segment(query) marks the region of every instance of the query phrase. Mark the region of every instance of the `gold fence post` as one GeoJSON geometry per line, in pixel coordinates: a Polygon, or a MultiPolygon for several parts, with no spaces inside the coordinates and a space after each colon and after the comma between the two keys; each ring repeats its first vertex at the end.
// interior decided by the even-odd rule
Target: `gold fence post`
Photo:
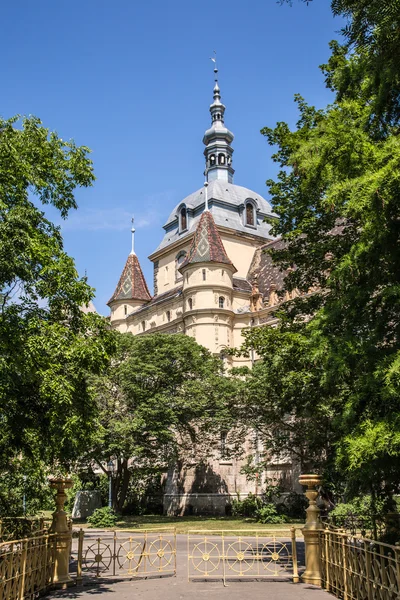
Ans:
{"type": "Polygon", "coordinates": [[[23,600],[25,595],[25,589],[26,567],[27,557],[28,545],[28,541],[29,540],[25,539],[22,544],[21,563],[21,571],[19,580],[18,591],[18,599],[23,600]]]}
{"type": "Polygon", "coordinates": [[[307,474],[299,476],[299,483],[307,487],[305,494],[309,502],[309,506],[306,511],[306,523],[302,531],[304,536],[305,546],[306,569],[301,578],[304,583],[312,584],[320,586],[322,581],[321,572],[320,532],[323,528],[320,519],[320,511],[316,504],[316,500],[318,493],[315,487],[321,483],[321,476],[314,474],[307,474]]]}
{"type": "Polygon", "coordinates": [[[78,547],[77,572],[77,585],[81,585],[82,583],[82,572],[83,552],[83,548],[84,532],[82,528],[79,530],[78,547]]]}
{"type": "Polygon", "coordinates": [[[345,531],[342,531],[341,540],[342,559],[343,569],[343,584],[344,588],[343,593],[344,593],[343,600],[348,600],[348,595],[347,572],[347,561],[346,542],[346,538],[345,531]]]}
{"type": "Polygon", "coordinates": [[[293,571],[293,580],[294,584],[299,582],[298,569],[297,555],[296,536],[296,531],[295,527],[292,527],[291,530],[292,551],[293,571]]]}
{"type": "Polygon", "coordinates": [[[365,560],[366,568],[366,584],[367,590],[368,600],[373,600],[372,572],[371,559],[371,553],[372,549],[371,547],[371,543],[365,540],[364,543],[365,560]]]}
{"type": "Polygon", "coordinates": [[[325,589],[330,592],[330,579],[329,562],[330,558],[329,553],[329,531],[325,531],[324,533],[325,555],[325,589]]]}
{"type": "Polygon", "coordinates": [[[56,505],[56,509],[53,515],[53,520],[49,531],[56,534],[56,543],[53,582],[55,586],[64,588],[74,583],[69,574],[69,564],[72,539],[72,532],[68,525],[66,512],[64,510],[64,506],[67,496],[65,490],[72,487],[72,479],[54,478],[50,480],[50,487],[57,490],[55,498],[56,505]]]}

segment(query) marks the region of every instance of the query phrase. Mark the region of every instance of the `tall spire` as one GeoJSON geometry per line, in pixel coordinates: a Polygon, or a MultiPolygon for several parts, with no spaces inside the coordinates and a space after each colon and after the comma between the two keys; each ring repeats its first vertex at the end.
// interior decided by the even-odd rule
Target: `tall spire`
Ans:
{"type": "Polygon", "coordinates": [[[224,126],[224,119],[225,107],[221,101],[221,95],[218,80],[218,71],[215,50],[214,57],[211,58],[214,64],[214,75],[215,83],[213,91],[213,102],[210,106],[211,120],[211,128],[206,131],[203,138],[203,142],[206,146],[204,153],[206,160],[206,164],[205,175],[208,182],[217,179],[232,183],[234,171],[232,167],[232,157],[233,151],[231,144],[234,138],[233,134],[224,126]]]}
{"type": "Polygon", "coordinates": [[[131,255],[135,255],[134,246],[134,236],[135,232],[134,223],[134,218],[133,216],[131,220],[132,226],[131,230],[132,238],[132,244],[131,255]]]}

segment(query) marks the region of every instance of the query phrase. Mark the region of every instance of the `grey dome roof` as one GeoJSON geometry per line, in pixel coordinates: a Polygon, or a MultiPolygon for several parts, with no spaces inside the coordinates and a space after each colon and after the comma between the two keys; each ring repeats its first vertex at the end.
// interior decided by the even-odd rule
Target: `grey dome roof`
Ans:
{"type": "MultiPolygon", "coordinates": [[[[208,183],[208,205],[217,226],[221,226],[267,239],[273,239],[270,233],[271,225],[263,221],[266,216],[277,218],[270,205],[261,195],[247,188],[216,179],[208,183]],[[245,225],[243,215],[244,207],[246,200],[251,200],[256,208],[257,227],[250,227],[245,225]]],[[[166,232],[162,241],[156,251],[166,247],[180,239],[184,238],[194,231],[205,206],[205,188],[203,187],[182,200],[171,212],[164,227],[166,232]],[[188,218],[188,229],[179,233],[178,213],[182,206],[186,206],[188,218]]]]}

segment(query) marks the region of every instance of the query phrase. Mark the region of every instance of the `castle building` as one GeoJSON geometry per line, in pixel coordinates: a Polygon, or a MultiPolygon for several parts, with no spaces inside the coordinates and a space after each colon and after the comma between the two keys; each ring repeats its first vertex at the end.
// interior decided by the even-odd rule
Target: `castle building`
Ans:
{"type": "MultiPolygon", "coordinates": [[[[259,194],[247,188],[234,184],[233,153],[233,134],[224,124],[225,108],[222,101],[215,67],[215,84],[210,108],[211,127],[204,133],[205,181],[202,187],[182,200],[171,212],[164,226],[164,234],[159,245],[150,256],[154,269],[154,294],[150,293],[134,249],[134,231],[132,227],[132,248],[114,293],[108,303],[111,310],[110,320],[113,328],[139,336],[154,332],[171,333],[183,333],[190,336],[213,353],[224,356],[224,350],[242,345],[242,333],[245,328],[261,325],[272,325],[274,308],[278,302],[277,291],[281,288],[284,275],[272,265],[272,258],[262,250],[279,245],[281,241],[272,239],[270,221],[277,218],[268,202],[259,194]]],[[[223,513],[231,498],[257,491],[262,487],[262,480],[249,484],[240,472],[240,463],[234,459],[226,460],[222,453],[206,467],[207,474],[194,469],[185,473],[173,471],[167,475],[164,509],[168,514],[182,514],[186,511],[223,513]]],[[[263,477],[277,476],[290,487],[291,464],[271,464],[269,471],[263,477]]],[[[251,359],[225,356],[228,367],[250,364],[251,359]]]]}

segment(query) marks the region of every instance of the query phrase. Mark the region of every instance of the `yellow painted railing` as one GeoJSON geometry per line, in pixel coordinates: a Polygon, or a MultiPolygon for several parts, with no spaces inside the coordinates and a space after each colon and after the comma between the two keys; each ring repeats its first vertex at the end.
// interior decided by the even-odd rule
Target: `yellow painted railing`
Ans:
{"type": "Polygon", "coordinates": [[[83,576],[101,577],[114,576],[139,577],[146,577],[150,575],[176,575],[176,529],[157,530],[111,531],[92,534],[81,529],[79,533],[78,542],[77,578],[78,585],[82,580],[83,576]]]}
{"type": "Polygon", "coordinates": [[[320,550],[322,573],[322,586],[327,590],[343,600],[391,600],[400,598],[400,548],[383,543],[360,537],[353,536],[339,530],[326,529],[320,532],[320,550]]]}
{"type": "Polygon", "coordinates": [[[45,533],[46,527],[45,518],[14,517],[2,517],[0,520],[0,541],[3,542],[11,540],[21,539],[27,537],[39,536],[45,533]]]}
{"type": "Polygon", "coordinates": [[[247,530],[230,531],[230,530],[189,531],[187,536],[188,570],[188,579],[221,579],[224,583],[230,579],[239,579],[288,578],[295,582],[299,582],[296,541],[296,531],[294,527],[290,529],[277,531],[247,530]]]}
{"type": "Polygon", "coordinates": [[[51,586],[54,576],[54,571],[56,547],[56,534],[45,534],[34,537],[0,543],[0,598],[6,600],[21,600],[34,597],[51,586]]]}

